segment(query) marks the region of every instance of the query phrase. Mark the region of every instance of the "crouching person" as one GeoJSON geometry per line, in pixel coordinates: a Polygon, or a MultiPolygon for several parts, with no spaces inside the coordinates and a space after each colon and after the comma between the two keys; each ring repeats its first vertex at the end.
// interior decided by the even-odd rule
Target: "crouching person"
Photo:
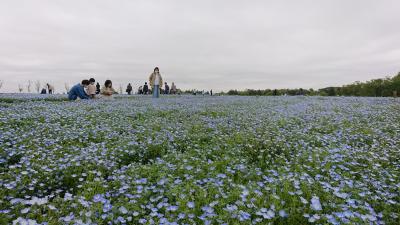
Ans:
{"type": "Polygon", "coordinates": [[[79,97],[81,99],[89,99],[89,97],[86,93],[84,89],[89,85],[89,81],[87,80],[81,80],[83,81],[79,84],[74,85],[71,89],[68,94],[68,99],[71,100],[75,100],[79,97]]]}
{"type": "Polygon", "coordinates": [[[101,95],[103,99],[113,99],[113,94],[116,93],[117,93],[112,86],[112,81],[110,80],[106,80],[104,85],[100,92],[101,95]]]}

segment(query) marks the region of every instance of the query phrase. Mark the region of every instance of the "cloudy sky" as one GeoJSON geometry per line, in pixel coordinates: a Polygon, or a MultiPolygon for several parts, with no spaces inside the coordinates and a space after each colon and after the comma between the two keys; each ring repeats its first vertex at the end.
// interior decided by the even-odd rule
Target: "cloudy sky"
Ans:
{"type": "Polygon", "coordinates": [[[58,92],[64,92],[64,83],[71,85],[93,76],[102,83],[108,78],[117,86],[130,82],[136,87],[147,79],[155,66],[159,66],[165,81],[176,83],[179,88],[213,89],[217,91],[233,89],[257,88],[317,88],[395,75],[400,71],[400,0],[298,0],[294,1],[244,0],[102,0],[0,0],[0,80],[4,80],[3,92],[17,91],[19,84],[26,86],[28,80],[47,82],[54,84],[58,92]]]}

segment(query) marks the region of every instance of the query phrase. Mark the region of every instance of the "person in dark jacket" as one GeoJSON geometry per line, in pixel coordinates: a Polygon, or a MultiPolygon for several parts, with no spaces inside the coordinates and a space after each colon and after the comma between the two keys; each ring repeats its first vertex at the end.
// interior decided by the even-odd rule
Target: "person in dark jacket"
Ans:
{"type": "Polygon", "coordinates": [[[167,96],[170,92],[170,88],[168,84],[167,83],[166,81],[165,83],[165,87],[164,94],[167,94],[167,96]]]}
{"type": "Polygon", "coordinates": [[[47,92],[45,88],[42,88],[41,93],[42,94],[47,94],[47,92]]]}
{"type": "Polygon", "coordinates": [[[68,94],[68,99],[71,100],[75,100],[79,97],[81,99],[89,99],[89,97],[86,93],[84,89],[89,85],[89,80],[82,80],[82,82],[77,84],[72,87],[68,94]]]}
{"type": "Polygon", "coordinates": [[[129,94],[127,95],[131,95],[132,91],[132,87],[130,83],[129,83],[127,87],[126,92],[129,94]]]}
{"type": "Polygon", "coordinates": [[[146,81],[143,87],[143,94],[146,95],[148,94],[149,90],[149,88],[147,83],[146,81]]]}
{"type": "Polygon", "coordinates": [[[97,81],[96,88],[96,94],[99,94],[100,92],[100,85],[97,81]]]}

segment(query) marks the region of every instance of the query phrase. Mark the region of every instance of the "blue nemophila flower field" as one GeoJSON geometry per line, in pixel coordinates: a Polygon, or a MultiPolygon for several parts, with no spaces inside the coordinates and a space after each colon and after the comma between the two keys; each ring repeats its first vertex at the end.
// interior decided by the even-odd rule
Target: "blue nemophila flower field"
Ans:
{"type": "Polygon", "coordinates": [[[390,98],[292,97],[202,97],[190,96],[166,97],[156,100],[146,97],[117,97],[112,101],[65,101],[65,96],[46,97],[34,95],[9,95],[0,96],[0,224],[400,224],[400,100],[390,98]]]}

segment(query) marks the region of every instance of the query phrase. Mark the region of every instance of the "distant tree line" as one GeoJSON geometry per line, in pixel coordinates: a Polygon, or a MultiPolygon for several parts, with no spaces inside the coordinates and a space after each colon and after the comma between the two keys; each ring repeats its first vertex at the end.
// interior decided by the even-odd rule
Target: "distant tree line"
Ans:
{"type": "Polygon", "coordinates": [[[388,77],[381,79],[374,79],[369,81],[363,82],[358,81],[351,84],[345,85],[341,87],[328,87],[317,90],[311,89],[305,89],[301,88],[295,89],[268,89],[260,90],[248,89],[241,91],[235,90],[231,90],[226,93],[220,93],[223,94],[230,95],[253,96],[264,96],[293,95],[306,95],[311,96],[315,95],[326,96],[362,96],[379,97],[400,96],[400,71],[396,76],[392,77],[388,77]]]}
{"type": "Polygon", "coordinates": [[[243,91],[233,90],[228,91],[227,93],[223,93],[223,94],[232,95],[253,96],[269,96],[288,95],[317,95],[317,91],[316,91],[312,89],[304,89],[300,88],[298,89],[267,89],[261,90],[247,89],[243,91]]]}

